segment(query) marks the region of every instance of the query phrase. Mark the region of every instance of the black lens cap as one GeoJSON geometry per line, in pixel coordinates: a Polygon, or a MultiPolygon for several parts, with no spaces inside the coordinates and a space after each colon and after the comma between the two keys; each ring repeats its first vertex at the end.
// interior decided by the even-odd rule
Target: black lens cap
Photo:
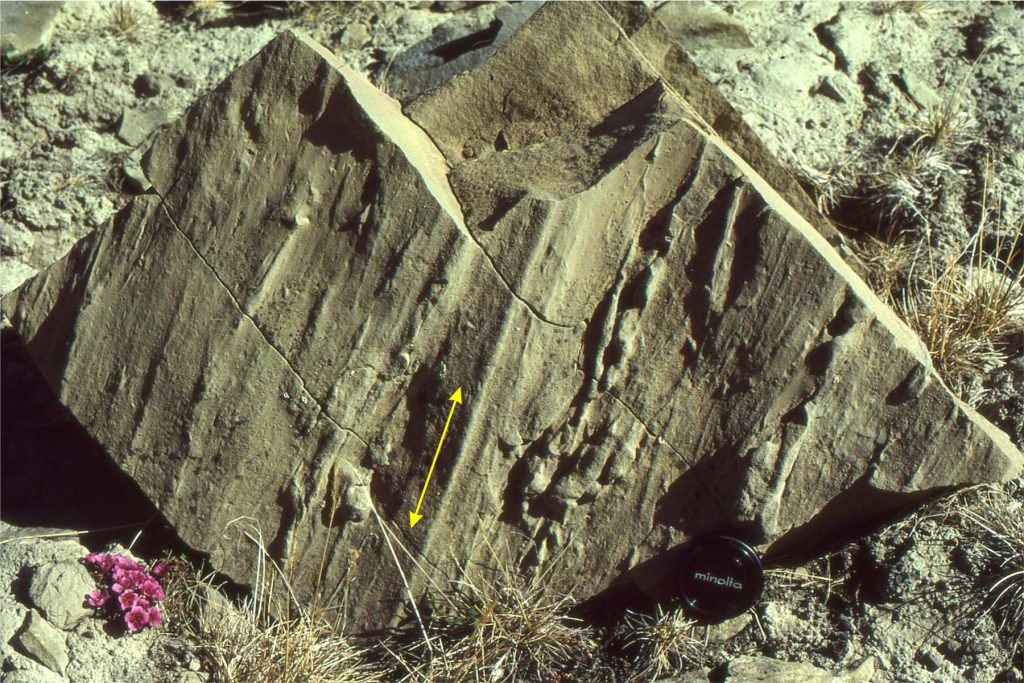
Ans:
{"type": "Polygon", "coordinates": [[[718,621],[737,616],[750,608],[760,598],[763,582],[763,572],[760,559],[756,552],[742,541],[726,535],[706,535],[694,539],[685,545],[680,554],[679,586],[683,603],[693,615],[703,620],[718,621]]]}

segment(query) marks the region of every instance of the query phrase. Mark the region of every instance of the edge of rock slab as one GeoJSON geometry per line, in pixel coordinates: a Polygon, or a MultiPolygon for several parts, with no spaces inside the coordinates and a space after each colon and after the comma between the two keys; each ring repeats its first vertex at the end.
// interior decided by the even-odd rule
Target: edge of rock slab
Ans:
{"type": "Polygon", "coordinates": [[[741,115],[702,73],[674,38],[659,16],[659,11],[651,11],[640,3],[605,2],[601,5],[619,25],[640,52],[650,61],[651,67],[699,113],[700,117],[761,175],[772,180],[773,186],[832,244],[841,249],[844,238],[826,217],[821,215],[814,202],[791,173],[765,146],[756,133],[743,119],[741,115]]]}
{"type": "Polygon", "coordinates": [[[619,108],[659,81],[679,98],[681,106],[692,116],[682,118],[740,168],[761,195],[792,225],[834,269],[891,334],[895,344],[909,351],[927,371],[929,377],[943,386],[956,407],[970,417],[1007,457],[1002,477],[1008,479],[1024,470],[1024,458],[1006,434],[949,391],[935,370],[928,351],[921,339],[879,298],[827,240],[828,231],[816,228],[802,211],[763,177],[762,170],[783,175],[792,192],[806,198],[788,173],[767,153],[756,136],[739,135],[743,148],[761,153],[756,157],[772,162],[755,169],[691,104],[677,87],[683,74],[690,72],[698,79],[697,90],[717,122],[726,117],[724,132],[731,138],[747,127],[741,120],[731,121],[730,113],[736,113],[702,76],[685,66],[692,64],[678,48],[668,42],[666,30],[648,9],[612,3],[612,14],[604,3],[547,3],[525,22],[497,53],[475,70],[458,75],[449,82],[410,101],[405,108],[408,116],[427,132],[452,166],[458,166],[464,155],[464,146],[472,135],[482,139],[506,133],[509,114],[484,95],[498,83],[507,91],[501,107],[510,104],[523,114],[513,95],[516,91],[533,94],[547,88],[553,97],[527,113],[529,126],[523,127],[521,145],[528,146],[573,129],[585,128],[599,122],[598,112],[619,108]],[[544,55],[547,43],[560,43],[561,49],[597,57],[588,61],[585,69],[565,70],[559,67],[581,61],[570,59],[546,66],[542,63],[525,77],[516,70],[524,65],[523,55],[544,55]],[[584,103],[567,88],[552,87],[547,81],[557,84],[577,80],[582,88],[604,70],[617,71],[613,81],[617,89],[610,88],[600,94],[605,107],[584,103]],[[673,79],[665,76],[646,51],[634,43],[634,35],[660,55],[661,64],[675,61],[684,71],[673,79]],[[578,25],[586,21],[606,28],[596,39],[579,37],[578,25]],[[527,30],[543,22],[550,22],[563,30],[547,29],[538,39],[527,30]],[[468,106],[452,106],[460,101],[481,102],[478,113],[468,106]],[[611,56],[624,50],[633,58],[617,60],[611,56]]]}
{"type": "MultiPolygon", "coordinates": [[[[269,48],[289,49],[280,41],[295,40],[321,58],[336,71],[348,92],[366,115],[363,122],[397,145],[417,170],[438,202],[459,226],[463,223],[462,209],[451,189],[445,173],[438,169],[448,169],[447,162],[421,127],[417,126],[404,115],[400,103],[375,87],[362,75],[341,63],[333,53],[302,32],[290,28],[274,38],[253,60],[269,48]]],[[[165,202],[175,183],[175,178],[166,174],[163,169],[176,167],[174,161],[180,150],[169,148],[170,141],[181,138],[189,123],[188,113],[169,128],[166,135],[160,136],[143,156],[141,162],[143,172],[165,202]]]]}
{"type": "Polygon", "coordinates": [[[439,169],[447,169],[448,165],[443,156],[424,131],[405,116],[399,102],[374,86],[370,81],[354,70],[342,64],[332,52],[302,32],[291,30],[291,34],[337,70],[362,111],[367,113],[372,123],[379,129],[383,136],[395,142],[419,173],[435,198],[457,225],[463,225],[462,209],[449,184],[446,173],[439,173],[439,169]]]}

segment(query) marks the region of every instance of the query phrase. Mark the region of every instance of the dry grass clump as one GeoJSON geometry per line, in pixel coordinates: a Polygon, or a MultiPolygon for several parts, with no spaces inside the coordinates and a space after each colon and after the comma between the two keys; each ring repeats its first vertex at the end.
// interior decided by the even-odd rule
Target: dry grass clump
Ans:
{"type": "Polygon", "coordinates": [[[562,680],[576,665],[585,664],[596,655],[597,644],[590,629],[568,614],[574,603],[572,595],[551,590],[551,563],[546,570],[526,576],[510,568],[510,564],[489,548],[495,569],[462,569],[460,579],[450,581],[448,589],[439,595],[433,594],[425,625],[427,641],[393,653],[403,670],[407,681],[543,681],[562,680]]]}
{"type": "Polygon", "coordinates": [[[184,18],[194,21],[202,25],[218,20],[228,15],[231,9],[229,4],[220,0],[192,0],[184,10],[184,18]]]}
{"type": "Polygon", "coordinates": [[[964,90],[973,75],[973,68],[952,93],[947,94],[939,103],[920,112],[907,134],[894,142],[884,154],[865,154],[861,160],[859,174],[861,181],[859,192],[889,217],[891,225],[903,221],[913,221],[927,228],[930,221],[930,210],[936,203],[944,184],[965,173],[965,169],[958,161],[966,152],[979,144],[977,123],[969,113],[963,110],[961,103],[964,90]]]}
{"type": "MultiPolygon", "coordinates": [[[[902,134],[886,141],[851,152],[847,158],[822,168],[801,167],[796,170],[817,198],[819,211],[838,218],[844,204],[852,204],[857,221],[867,220],[873,224],[850,226],[856,229],[891,235],[912,228],[927,232],[943,218],[938,210],[939,200],[947,187],[963,185],[968,171],[963,161],[983,145],[976,120],[963,107],[963,94],[981,60],[980,56],[967,75],[935,105],[919,111],[902,134]]],[[[872,3],[872,10],[891,17],[905,6],[919,13],[927,10],[928,3],[893,3],[872,3]]]]}
{"type": "MultiPolygon", "coordinates": [[[[998,263],[994,257],[986,256],[979,246],[980,232],[967,251],[959,257],[940,264],[930,262],[921,266],[895,300],[896,309],[926,344],[937,369],[955,392],[973,404],[981,397],[972,395],[972,388],[980,377],[1005,363],[1017,337],[1024,333],[1024,274],[1014,275],[1007,263],[998,263]]],[[[1017,247],[1016,241],[1010,251],[1014,253],[1017,247]]]]}
{"type": "Polygon", "coordinates": [[[353,11],[360,9],[357,3],[342,2],[297,0],[288,4],[288,14],[297,18],[300,25],[309,28],[313,28],[345,21],[353,11]]]}
{"type": "Polygon", "coordinates": [[[696,634],[697,623],[686,615],[680,607],[664,612],[659,605],[654,616],[627,612],[622,626],[624,647],[633,654],[634,672],[629,680],[636,681],[657,680],[663,677],[679,675],[686,670],[702,666],[705,647],[704,640],[696,634]]]}
{"type": "Polygon", "coordinates": [[[226,597],[211,575],[199,572],[189,576],[172,576],[166,603],[172,625],[198,645],[204,659],[219,683],[374,683],[385,680],[377,669],[369,663],[365,652],[352,645],[328,618],[330,610],[316,606],[302,607],[290,597],[292,592],[285,575],[267,555],[260,537],[250,536],[256,545],[259,556],[253,591],[238,607],[226,597]],[[284,602],[288,607],[286,616],[274,616],[271,608],[284,602]]]}
{"type": "Polygon", "coordinates": [[[953,153],[957,150],[976,143],[978,139],[977,122],[967,113],[959,108],[958,102],[962,92],[959,88],[952,97],[944,99],[937,105],[926,109],[920,113],[913,127],[913,146],[941,150],[947,153],[953,153]]]}
{"type": "Polygon", "coordinates": [[[1024,660],[1024,504],[996,486],[982,486],[974,491],[973,499],[962,504],[957,511],[969,536],[975,537],[990,559],[991,573],[980,578],[978,586],[983,614],[990,614],[994,619],[998,629],[1018,661],[1024,660]]]}
{"type": "Polygon", "coordinates": [[[927,345],[934,364],[949,387],[965,401],[976,406],[982,401],[982,378],[1022,350],[1020,341],[1024,336],[1024,280],[1014,265],[1024,248],[1019,239],[1024,223],[1001,231],[991,229],[990,222],[1008,220],[997,208],[989,216],[990,186],[995,174],[990,162],[981,173],[981,211],[974,236],[957,245],[958,233],[940,229],[949,218],[943,197],[951,192],[966,192],[966,157],[980,148],[975,121],[961,108],[962,97],[974,69],[934,107],[922,111],[908,132],[881,150],[863,152],[834,169],[804,169],[802,175],[817,196],[819,208],[839,221],[860,236],[850,245],[867,268],[866,281],[892,306],[927,345]],[[988,234],[1018,235],[1010,245],[988,239],[988,234]]]}
{"type": "Polygon", "coordinates": [[[958,104],[962,90],[958,89],[952,96],[944,99],[941,103],[922,112],[907,135],[897,140],[882,154],[866,154],[860,160],[858,172],[860,183],[857,191],[888,218],[890,227],[906,221],[927,228],[932,220],[931,210],[936,204],[945,183],[958,179],[966,170],[957,160],[977,142],[976,123],[958,104]]]}
{"type": "Polygon", "coordinates": [[[939,3],[928,0],[879,0],[878,2],[869,4],[867,8],[874,13],[881,16],[888,16],[899,12],[914,13],[927,13],[936,9],[939,3]]]}
{"type": "Polygon", "coordinates": [[[925,19],[937,14],[942,8],[943,3],[929,0],[878,0],[874,2],[863,3],[864,9],[882,20],[882,28],[892,31],[898,30],[897,21],[900,17],[905,17],[919,24],[925,19]]]}
{"type": "Polygon", "coordinates": [[[810,189],[810,193],[814,196],[818,210],[824,215],[831,215],[841,202],[852,197],[857,183],[857,177],[859,166],[857,160],[853,157],[832,160],[821,167],[799,162],[796,171],[799,178],[803,180],[810,189]]]}
{"type": "Polygon", "coordinates": [[[141,0],[115,0],[106,7],[106,30],[112,36],[133,42],[137,42],[153,28],[154,20],[151,7],[148,3],[141,0]]]}
{"type": "Polygon", "coordinates": [[[882,296],[920,337],[928,349],[933,363],[949,387],[969,404],[977,405],[983,397],[979,380],[1020,351],[1021,341],[1024,337],[1024,273],[1014,271],[1010,264],[1019,257],[1021,247],[1019,237],[1005,250],[1006,256],[1001,259],[986,253],[980,246],[984,239],[984,230],[978,232],[961,252],[942,260],[936,259],[924,243],[915,246],[901,237],[889,242],[869,236],[850,244],[867,268],[866,279],[871,287],[882,296]]]}
{"type": "Polygon", "coordinates": [[[886,294],[902,291],[907,285],[907,277],[914,262],[915,248],[907,239],[900,237],[887,241],[868,235],[862,239],[851,242],[851,247],[866,267],[866,281],[875,292],[886,294]]]}
{"type": "Polygon", "coordinates": [[[950,150],[923,143],[927,138],[920,138],[921,142],[916,142],[904,147],[897,145],[884,155],[869,161],[862,167],[860,192],[888,219],[890,226],[903,221],[911,221],[923,226],[928,226],[931,209],[935,204],[942,187],[944,178],[957,174],[960,170],[950,150]]]}
{"type": "MultiPolygon", "coordinates": [[[[841,205],[849,201],[869,210],[876,218],[875,225],[857,225],[891,235],[903,228],[914,226],[927,230],[934,220],[933,211],[946,183],[961,181],[965,168],[958,160],[976,141],[974,120],[945,102],[938,106],[924,111],[909,132],[883,149],[864,150],[821,168],[805,165],[799,167],[796,172],[810,188],[819,209],[824,215],[834,215],[841,205]]],[[[856,211],[863,220],[863,211],[856,211]]]]}

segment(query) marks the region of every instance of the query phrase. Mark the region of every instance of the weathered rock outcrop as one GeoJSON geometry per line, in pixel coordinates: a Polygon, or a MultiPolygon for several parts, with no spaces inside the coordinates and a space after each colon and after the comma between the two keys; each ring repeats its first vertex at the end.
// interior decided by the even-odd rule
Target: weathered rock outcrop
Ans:
{"type": "Polygon", "coordinates": [[[112,223],[5,300],[4,309],[63,402],[151,497],[189,544],[212,553],[214,564],[244,582],[256,556],[240,532],[258,530],[270,551],[289,566],[297,592],[342,597],[351,627],[385,624],[401,610],[403,586],[381,527],[418,557],[418,568],[399,554],[414,593],[432,570],[483,545],[528,547],[527,565],[559,559],[555,578],[586,596],[631,576],[651,585],[668,550],[701,530],[729,529],[774,548],[889,510],[946,486],[1013,476],[1023,461],[1006,436],[953,398],[934,374],[919,340],[871,293],[804,217],[707,124],[630,38],[645,28],[624,27],[597,4],[554,4],[543,8],[487,62],[402,108],[317,45],[295,34],[282,35],[159,136],[143,164],[157,194],[137,197],[112,223]],[[456,387],[464,394],[415,529],[407,527],[456,387]]]}

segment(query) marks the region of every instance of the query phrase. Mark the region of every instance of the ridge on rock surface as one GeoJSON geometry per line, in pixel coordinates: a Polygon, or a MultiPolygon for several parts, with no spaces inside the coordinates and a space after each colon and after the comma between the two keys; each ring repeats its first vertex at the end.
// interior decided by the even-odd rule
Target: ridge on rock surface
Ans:
{"type": "MultiPolygon", "coordinates": [[[[464,561],[484,544],[525,549],[523,566],[561,563],[551,580],[585,598],[627,579],[658,596],[675,547],[704,530],[729,530],[775,552],[826,536],[954,485],[1014,477],[1024,462],[1007,437],[954,398],[936,377],[920,341],[879,301],[782,195],[707,124],[600,5],[554,3],[543,7],[483,65],[401,107],[306,37],[282,34],[159,136],[143,163],[156,194],[137,197],[104,229],[85,238],[63,259],[4,299],[2,307],[62,402],[147,494],[190,545],[211,555],[214,566],[243,583],[250,579],[256,554],[241,533],[259,534],[274,557],[287,561],[298,596],[347,594],[343,617],[356,630],[390,624],[402,613],[403,585],[374,514],[428,571],[443,572],[455,553],[464,561]],[[465,400],[453,422],[414,530],[409,521],[457,386],[465,400]]],[[[415,594],[428,580],[408,561],[402,562],[415,594]]]]}

